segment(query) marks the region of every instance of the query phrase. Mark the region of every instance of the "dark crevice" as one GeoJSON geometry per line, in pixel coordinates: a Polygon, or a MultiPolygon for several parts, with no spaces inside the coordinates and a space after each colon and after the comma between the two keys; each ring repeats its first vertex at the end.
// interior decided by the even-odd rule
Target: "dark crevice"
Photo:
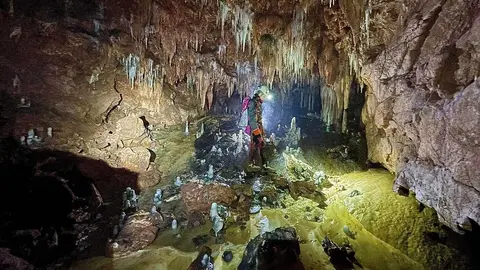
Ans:
{"type": "Polygon", "coordinates": [[[113,89],[118,93],[120,98],[118,102],[115,104],[114,105],[112,101],[112,103],[107,110],[107,112],[103,120],[104,123],[108,123],[110,115],[116,108],[118,108],[123,100],[123,96],[122,93],[119,92],[117,88],[117,81],[115,77],[114,82],[113,89]]]}

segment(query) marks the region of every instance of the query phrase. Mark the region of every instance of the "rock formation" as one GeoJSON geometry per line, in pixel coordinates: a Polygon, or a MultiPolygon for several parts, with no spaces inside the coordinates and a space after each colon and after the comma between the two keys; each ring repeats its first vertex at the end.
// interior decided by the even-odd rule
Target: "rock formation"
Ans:
{"type": "Polygon", "coordinates": [[[158,184],[161,172],[150,166],[154,158],[149,150],[160,147],[150,139],[150,127],[160,128],[189,121],[210,111],[238,111],[241,98],[260,84],[269,86],[277,97],[282,108],[295,105],[308,111],[322,110],[321,119],[329,129],[349,133],[349,122],[358,121],[358,115],[350,114],[352,99],[364,91],[366,98],[362,118],[366,131],[370,161],[381,164],[398,175],[395,186],[412,190],[420,201],[436,209],[441,220],[455,230],[470,228],[470,220],[480,223],[479,164],[479,85],[477,78],[480,65],[479,55],[480,23],[478,0],[411,0],[391,1],[369,0],[341,1],[272,1],[206,0],[124,1],[120,3],[110,0],[40,1],[16,0],[14,5],[0,5],[0,45],[0,90],[0,135],[19,139],[32,129],[39,131],[55,126],[55,135],[44,140],[41,146],[65,150],[104,160],[111,166],[125,168],[139,174],[141,188],[158,184]]]}
{"type": "Polygon", "coordinates": [[[471,228],[470,220],[480,223],[480,173],[478,169],[480,150],[478,142],[480,134],[479,117],[480,110],[479,99],[480,84],[477,80],[478,70],[480,66],[480,17],[478,13],[479,1],[412,1],[403,16],[403,23],[381,53],[377,55],[372,63],[365,65],[362,74],[368,83],[367,98],[363,113],[363,118],[366,128],[370,160],[381,163],[390,170],[397,173],[396,188],[403,187],[412,190],[421,202],[435,209],[438,213],[440,220],[455,230],[471,228]]]}

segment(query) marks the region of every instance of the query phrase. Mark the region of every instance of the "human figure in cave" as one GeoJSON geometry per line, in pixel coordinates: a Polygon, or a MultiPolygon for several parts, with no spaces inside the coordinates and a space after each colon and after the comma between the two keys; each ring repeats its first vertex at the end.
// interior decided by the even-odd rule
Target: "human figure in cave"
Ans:
{"type": "Polygon", "coordinates": [[[250,140],[249,158],[250,164],[262,167],[265,165],[265,160],[264,156],[263,149],[265,145],[265,133],[262,120],[262,105],[265,94],[259,87],[252,98],[249,102],[248,107],[248,123],[250,126],[250,134],[251,142],[250,140]]]}

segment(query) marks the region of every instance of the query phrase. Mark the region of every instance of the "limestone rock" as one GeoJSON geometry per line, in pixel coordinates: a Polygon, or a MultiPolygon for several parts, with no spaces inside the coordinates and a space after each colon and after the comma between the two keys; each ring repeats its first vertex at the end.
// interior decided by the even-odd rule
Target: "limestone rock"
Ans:
{"type": "Polygon", "coordinates": [[[128,147],[137,146],[141,145],[146,146],[150,145],[151,141],[147,133],[146,129],[142,120],[138,117],[133,115],[128,116],[123,118],[119,120],[116,124],[116,129],[115,134],[118,134],[118,139],[122,142],[118,144],[128,147]]]}
{"type": "Polygon", "coordinates": [[[289,183],[289,187],[290,195],[295,199],[299,196],[307,197],[311,195],[315,192],[316,187],[313,182],[309,181],[295,181],[297,182],[293,182],[289,183]]]}
{"type": "Polygon", "coordinates": [[[119,138],[124,139],[135,139],[141,136],[144,132],[145,128],[142,121],[139,117],[132,115],[130,115],[126,117],[119,120],[116,124],[116,131],[121,137],[119,138]]]}
{"type": "Polygon", "coordinates": [[[140,173],[137,180],[139,188],[143,189],[144,188],[152,187],[156,185],[160,182],[161,178],[161,173],[155,168],[150,168],[148,171],[140,173]]]}
{"type": "Polygon", "coordinates": [[[154,220],[151,218],[150,214],[144,211],[139,211],[139,212],[129,217],[124,226],[114,241],[110,246],[111,250],[111,255],[114,257],[120,257],[128,255],[136,251],[143,249],[149,245],[156,237],[157,233],[159,229],[156,225],[154,220]]]}
{"type": "Polygon", "coordinates": [[[283,155],[285,159],[286,167],[288,171],[289,181],[309,181],[309,180],[313,181],[314,172],[313,168],[309,165],[293,155],[287,154],[284,153],[283,155]]]}
{"type": "Polygon", "coordinates": [[[201,185],[197,183],[188,183],[182,186],[181,191],[182,199],[186,207],[187,213],[199,212],[208,213],[210,209],[211,204],[215,202],[219,204],[229,205],[235,200],[235,195],[233,191],[230,187],[222,185],[216,184],[201,185]]]}
{"type": "Polygon", "coordinates": [[[150,159],[151,153],[146,148],[142,147],[135,147],[131,148],[124,148],[118,149],[115,153],[118,158],[117,160],[118,166],[123,167],[135,172],[145,172],[148,168],[150,163],[150,159]]]}
{"type": "Polygon", "coordinates": [[[11,254],[10,253],[7,249],[1,248],[0,249],[0,268],[6,270],[27,270],[31,269],[33,270],[34,268],[31,264],[26,261],[11,254]]]}
{"type": "Polygon", "coordinates": [[[405,26],[396,35],[395,41],[390,43],[370,64],[363,65],[362,74],[368,81],[368,87],[362,119],[366,126],[366,133],[368,144],[370,161],[381,163],[392,172],[397,172],[396,191],[401,186],[412,190],[420,201],[436,210],[441,220],[453,229],[458,231],[458,226],[469,229],[468,218],[479,222],[480,159],[480,83],[477,79],[480,55],[480,44],[477,39],[480,34],[480,14],[469,12],[479,4],[471,0],[460,2],[451,0],[436,2],[421,0],[421,8],[413,12],[413,16],[406,17],[405,26]]]}
{"type": "Polygon", "coordinates": [[[398,191],[400,187],[408,188],[415,192],[417,199],[424,204],[436,210],[440,221],[446,224],[457,232],[461,232],[459,229],[471,230],[471,226],[470,219],[478,223],[480,222],[480,194],[474,188],[455,182],[454,173],[446,168],[436,166],[420,161],[410,161],[401,169],[395,181],[394,189],[398,191]]]}

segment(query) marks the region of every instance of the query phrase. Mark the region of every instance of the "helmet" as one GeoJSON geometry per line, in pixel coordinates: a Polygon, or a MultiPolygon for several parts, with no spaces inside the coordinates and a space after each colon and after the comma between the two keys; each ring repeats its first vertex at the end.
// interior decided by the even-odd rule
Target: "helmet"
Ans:
{"type": "Polygon", "coordinates": [[[258,86],[255,91],[254,94],[265,97],[268,94],[269,90],[268,92],[268,87],[266,86],[258,86]]]}

